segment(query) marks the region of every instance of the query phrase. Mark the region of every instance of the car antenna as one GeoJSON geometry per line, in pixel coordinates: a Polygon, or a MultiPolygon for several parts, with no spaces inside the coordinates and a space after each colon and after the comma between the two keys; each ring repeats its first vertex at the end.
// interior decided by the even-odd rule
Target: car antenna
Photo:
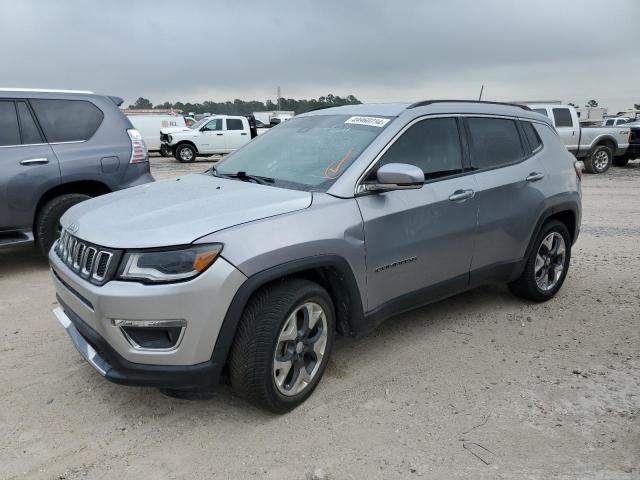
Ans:
{"type": "Polygon", "coordinates": [[[479,96],[478,101],[481,101],[484,87],[484,86],[482,83],[481,88],[479,96]]]}

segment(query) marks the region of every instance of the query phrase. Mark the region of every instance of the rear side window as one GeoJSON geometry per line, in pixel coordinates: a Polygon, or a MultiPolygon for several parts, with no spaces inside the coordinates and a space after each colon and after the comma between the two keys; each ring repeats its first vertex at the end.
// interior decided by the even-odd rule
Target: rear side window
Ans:
{"type": "Polygon", "coordinates": [[[610,126],[614,124],[614,120],[610,119],[608,120],[606,120],[605,125],[610,126]]]}
{"type": "Polygon", "coordinates": [[[24,102],[17,102],[16,105],[19,118],[22,135],[22,144],[35,144],[42,143],[42,138],[34,119],[26,103],[24,102]]]}
{"type": "Polygon", "coordinates": [[[467,123],[472,163],[475,168],[482,169],[498,167],[517,162],[524,158],[524,151],[521,139],[515,121],[509,119],[491,118],[467,118],[467,123]]]}
{"type": "Polygon", "coordinates": [[[41,126],[49,142],[53,143],[60,142],[81,141],[90,139],[97,130],[102,122],[104,115],[102,111],[92,103],[84,100],[68,100],[32,99],[31,103],[41,126]]]}
{"type": "Polygon", "coordinates": [[[20,138],[20,132],[14,102],[8,101],[0,101],[0,146],[18,145],[21,143],[20,138]]]}
{"type": "Polygon", "coordinates": [[[521,124],[530,148],[532,152],[537,151],[542,146],[541,141],[534,126],[531,122],[523,121],[522,120],[521,124]]]}
{"type": "Polygon", "coordinates": [[[409,128],[398,140],[393,143],[380,160],[380,165],[391,163],[405,163],[414,165],[422,169],[427,180],[446,176],[462,172],[462,154],[456,118],[439,118],[420,121],[409,128]]]}
{"type": "Polygon", "coordinates": [[[227,130],[243,130],[244,128],[243,123],[241,119],[226,119],[227,130]]]}
{"type": "Polygon", "coordinates": [[[573,122],[571,116],[570,110],[566,108],[553,108],[553,115],[556,128],[557,127],[573,127],[573,122]]]}

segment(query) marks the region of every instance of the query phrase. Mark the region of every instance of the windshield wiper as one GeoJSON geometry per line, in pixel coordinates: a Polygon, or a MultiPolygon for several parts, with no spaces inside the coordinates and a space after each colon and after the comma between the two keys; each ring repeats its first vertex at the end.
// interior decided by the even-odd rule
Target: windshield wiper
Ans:
{"type": "Polygon", "coordinates": [[[239,171],[233,174],[222,173],[217,171],[218,170],[212,169],[215,175],[225,178],[231,178],[238,179],[244,181],[253,181],[259,184],[273,184],[276,180],[270,177],[248,174],[244,171],[239,171]]]}

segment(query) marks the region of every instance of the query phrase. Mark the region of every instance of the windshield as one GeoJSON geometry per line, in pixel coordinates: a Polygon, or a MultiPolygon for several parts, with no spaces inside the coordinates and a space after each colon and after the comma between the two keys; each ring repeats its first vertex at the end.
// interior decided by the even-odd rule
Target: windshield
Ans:
{"type": "Polygon", "coordinates": [[[220,162],[217,167],[217,172],[221,175],[243,172],[247,174],[272,178],[274,186],[306,190],[326,191],[372,141],[377,136],[381,133],[390,121],[389,117],[369,117],[342,115],[316,115],[304,117],[297,117],[280,124],[266,133],[258,137],[220,162]]]}
{"type": "Polygon", "coordinates": [[[205,123],[209,118],[210,117],[206,117],[198,121],[189,127],[189,128],[193,129],[197,129],[205,123]]]}

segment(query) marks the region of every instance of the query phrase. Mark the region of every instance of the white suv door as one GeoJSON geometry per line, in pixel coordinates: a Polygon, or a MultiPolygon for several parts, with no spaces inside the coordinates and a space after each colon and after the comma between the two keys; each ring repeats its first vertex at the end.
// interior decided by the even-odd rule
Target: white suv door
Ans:
{"type": "Polygon", "coordinates": [[[196,138],[196,145],[200,153],[219,153],[227,151],[226,145],[223,118],[214,118],[201,127],[200,134],[196,138]]]}
{"type": "Polygon", "coordinates": [[[225,134],[227,150],[232,151],[238,149],[250,140],[250,137],[247,122],[240,118],[226,118],[226,129],[225,134]]]}

